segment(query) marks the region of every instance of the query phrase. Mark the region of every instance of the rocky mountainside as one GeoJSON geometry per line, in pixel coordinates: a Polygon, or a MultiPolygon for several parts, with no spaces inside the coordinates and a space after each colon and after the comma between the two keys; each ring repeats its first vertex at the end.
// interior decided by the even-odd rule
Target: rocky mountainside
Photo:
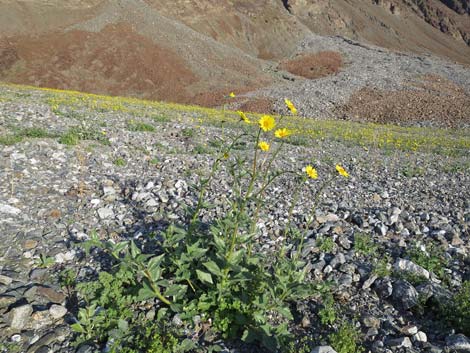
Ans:
{"type": "MultiPolygon", "coordinates": [[[[340,36],[396,51],[414,52],[421,56],[431,54],[464,64],[470,64],[470,47],[468,43],[469,18],[467,1],[445,3],[434,0],[419,1],[354,1],[350,0],[312,1],[298,0],[212,1],[178,0],[171,2],[156,0],[20,1],[0,0],[0,80],[37,86],[64,88],[91,92],[212,105],[221,105],[220,97],[231,91],[242,93],[284,82],[286,73],[275,73],[279,63],[301,54],[312,54],[312,48],[305,48],[301,45],[307,38],[320,34],[314,39],[328,49],[328,36],[340,36]]],[[[345,68],[350,59],[344,58],[345,68]]]]}

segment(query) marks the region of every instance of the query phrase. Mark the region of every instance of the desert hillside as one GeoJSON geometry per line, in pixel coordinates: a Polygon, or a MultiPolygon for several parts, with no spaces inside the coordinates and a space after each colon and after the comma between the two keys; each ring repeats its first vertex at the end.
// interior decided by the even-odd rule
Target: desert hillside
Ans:
{"type": "MultiPolygon", "coordinates": [[[[170,4],[160,0],[80,1],[13,1],[1,0],[0,5],[0,81],[105,94],[129,96],[214,106],[223,104],[219,97],[232,91],[244,93],[291,81],[281,63],[304,54],[315,54],[313,47],[305,47],[305,40],[315,35],[328,36],[315,38],[316,45],[329,49],[331,38],[338,36],[395,51],[412,52],[420,56],[429,54],[466,65],[470,63],[470,48],[468,41],[469,18],[467,2],[453,2],[447,5],[435,0],[416,3],[403,1],[381,1],[377,2],[336,0],[327,2],[258,0],[254,1],[174,1],[170,4]]],[[[348,57],[347,49],[334,48],[342,57],[345,70],[355,57],[348,57]]],[[[265,110],[270,104],[266,100],[251,102],[249,106],[265,110]]],[[[311,65],[321,66],[330,64],[315,62],[311,65]]],[[[370,64],[364,61],[361,66],[366,69],[370,64]]]]}

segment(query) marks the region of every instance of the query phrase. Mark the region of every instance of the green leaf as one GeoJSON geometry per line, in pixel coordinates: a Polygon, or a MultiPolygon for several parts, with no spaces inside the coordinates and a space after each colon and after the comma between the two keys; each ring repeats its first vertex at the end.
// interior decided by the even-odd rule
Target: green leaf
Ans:
{"type": "Polygon", "coordinates": [[[164,296],[167,297],[180,296],[186,292],[187,288],[187,286],[185,285],[179,285],[176,284],[169,286],[167,290],[165,291],[164,296]]]}
{"type": "Polygon", "coordinates": [[[131,254],[132,258],[136,258],[137,256],[141,254],[141,252],[139,248],[137,246],[134,241],[131,241],[131,254]]]}
{"type": "Polygon", "coordinates": [[[273,309],[276,311],[285,318],[289,320],[293,320],[294,319],[292,314],[290,310],[286,307],[278,307],[273,309]]]}
{"type": "Polygon", "coordinates": [[[71,327],[72,330],[78,333],[86,333],[86,331],[83,326],[79,323],[74,323],[76,324],[72,324],[71,327]]]}
{"type": "Polygon", "coordinates": [[[138,295],[136,299],[138,301],[142,301],[150,299],[155,297],[155,293],[153,289],[151,287],[147,279],[146,278],[143,282],[143,287],[139,290],[138,295]]]}
{"type": "Polygon", "coordinates": [[[118,321],[118,327],[121,331],[125,332],[128,331],[129,327],[128,322],[126,320],[120,319],[118,321]]]}
{"type": "Polygon", "coordinates": [[[221,270],[217,264],[213,261],[209,261],[204,263],[203,262],[203,266],[213,274],[220,277],[223,275],[221,270]]]}
{"type": "Polygon", "coordinates": [[[168,308],[162,308],[158,310],[157,315],[157,322],[161,321],[165,316],[168,310],[168,308]]]}
{"type": "Polygon", "coordinates": [[[214,244],[219,251],[222,252],[225,250],[226,245],[223,239],[214,234],[213,236],[214,242],[214,244]]]}
{"type": "Polygon", "coordinates": [[[209,273],[198,270],[196,270],[197,277],[200,278],[198,279],[204,283],[213,284],[212,278],[210,274],[209,273]]]}

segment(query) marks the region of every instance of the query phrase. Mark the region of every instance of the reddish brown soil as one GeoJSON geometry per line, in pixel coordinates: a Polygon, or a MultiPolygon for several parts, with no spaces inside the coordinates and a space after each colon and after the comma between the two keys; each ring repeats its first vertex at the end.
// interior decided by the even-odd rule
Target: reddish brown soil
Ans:
{"type": "Polygon", "coordinates": [[[304,77],[308,79],[314,79],[327,76],[338,72],[342,65],[342,58],[340,53],[332,51],[324,51],[316,53],[299,55],[293,59],[284,61],[279,64],[278,68],[289,72],[298,76],[304,77]]]}
{"type": "Polygon", "coordinates": [[[16,51],[12,44],[9,41],[5,40],[0,40],[0,74],[10,69],[18,59],[19,59],[16,51]]]}
{"type": "Polygon", "coordinates": [[[79,31],[51,34],[38,37],[17,37],[8,50],[0,51],[0,66],[11,68],[13,60],[24,66],[10,81],[17,83],[82,91],[115,95],[125,95],[156,99],[176,101],[184,101],[192,95],[186,91],[185,87],[198,80],[180,57],[166,48],[157,45],[149,39],[138,34],[127,24],[108,25],[99,33],[79,31]]]}
{"type": "Polygon", "coordinates": [[[468,93],[460,87],[441,77],[434,75],[428,75],[418,82],[410,82],[410,89],[391,91],[383,91],[364,88],[353,94],[347,104],[338,110],[343,117],[352,120],[409,125],[419,123],[431,123],[436,126],[449,127],[458,127],[470,124],[470,99],[468,93]]]}
{"type": "Polygon", "coordinates": [[[254,98],[247,101],[240,105],[238,109],[247,112],[266,114],[271,114],[275,113],[274,106],[274,102],[272,99],[263,97],[261,98],[254,98]]]}

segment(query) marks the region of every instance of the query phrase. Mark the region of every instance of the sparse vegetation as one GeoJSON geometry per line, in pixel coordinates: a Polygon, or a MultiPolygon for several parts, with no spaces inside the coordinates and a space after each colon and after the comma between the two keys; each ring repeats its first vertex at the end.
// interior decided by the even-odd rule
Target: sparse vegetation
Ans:
{"type": "Polygon", "coordinates": [[[127,165],[127,163],[125,159],[121,157],[119,157],[117,158],[112,162],[117,166],[120,167],[123,167],[127,165]]]}
{"type": "Polygon", "coordinates": [[[155,127],[149,124],[141,122],[139,122],[131,120],[131,121],[128,122],[128,129],[129,131],[140,132],[153,132],[155,131],[155,127]]]}
{"type": "Polygon", "coordinates": [[[373,240],[370,235],[363,233],[357,233],[354,237],[354,248],[357,254],[361,254],[367,256],[371,256],[376,254],[378,249],[377,245],[375,245],[373,240]]]}
{"type": "Polygon", "coordinates": [[[346,321],[343,321],[337,332],[333,333],[329,335],[329,340],[332,347],[339,353],[361,353],[365,349],[359,345],[360,335],[360,330],[356,328],[354,324],[346,321]]]}

